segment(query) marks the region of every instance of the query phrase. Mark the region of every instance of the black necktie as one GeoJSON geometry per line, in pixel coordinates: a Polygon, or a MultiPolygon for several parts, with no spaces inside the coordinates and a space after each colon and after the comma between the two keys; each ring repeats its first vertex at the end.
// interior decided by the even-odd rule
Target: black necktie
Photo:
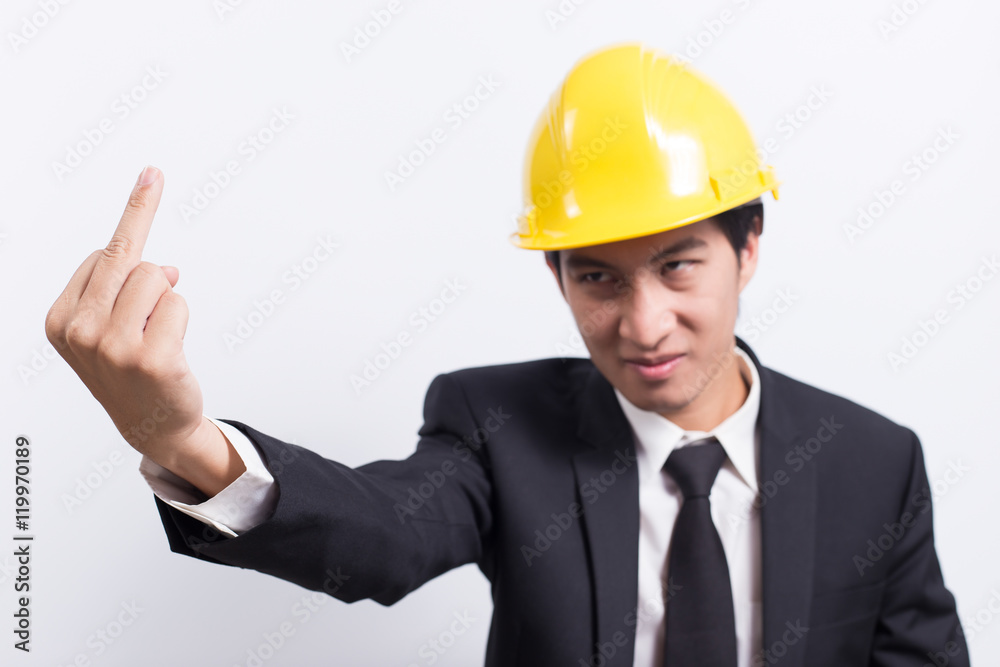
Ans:
{"type": "Polygon", "coordinates": [[[734,609],[729,571],[722,543],[711,517],[708,495],[726,455],[725,450],[714,436],[686,446],[675,448],[663,466],[680,488],[684,497],[671,538],[668,567],[669,597],[666,603],[664,667],[737,667],[734,609]]]}

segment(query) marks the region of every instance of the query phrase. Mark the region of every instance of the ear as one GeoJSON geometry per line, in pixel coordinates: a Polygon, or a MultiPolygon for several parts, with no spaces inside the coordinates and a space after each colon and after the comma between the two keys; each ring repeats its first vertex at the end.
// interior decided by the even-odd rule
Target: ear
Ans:
{"type": "Polygon", "coordinates": [[[740,255],[741,261],[741,265],[739,270],[738,285],[739,292],[742,292],[755,272],[756,267],[759,254],[759,240],[762,229],[762,220],[760,216],[754,216],[754,228],[748,233],[746,245],[741,251],[740,255]]]}

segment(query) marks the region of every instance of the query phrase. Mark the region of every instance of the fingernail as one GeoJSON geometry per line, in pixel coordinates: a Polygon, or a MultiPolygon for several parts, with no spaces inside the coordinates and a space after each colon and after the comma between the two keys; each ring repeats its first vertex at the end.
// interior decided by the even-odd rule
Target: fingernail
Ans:
{"type": "Polygon", "coordinates": [[[143,186],[148,185],[154,182],[156,178],[157,170],[154,166],[146,166],[140,174],[136,185],[143,186]]]}

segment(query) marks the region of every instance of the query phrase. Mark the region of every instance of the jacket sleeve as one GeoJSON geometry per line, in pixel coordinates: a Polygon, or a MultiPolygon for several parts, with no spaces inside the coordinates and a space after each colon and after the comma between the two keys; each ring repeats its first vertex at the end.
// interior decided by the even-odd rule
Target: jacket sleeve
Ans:
{"type": "Polygon", "coordinates": [[[472,438],[478,427],[458,380],[448,373],[435,376],[425,396],[424,417],[415,451],[405,460],[378,460],[353,469],[306,448],[281,441],[237,421],[222,420],[243,432],[257,447],[279,490],[274,513],[261,523],[233,538],[221,534],[214,528],[154,498],[172,551],[207,561],[253,569],[350,602],[368,598],[389,606],[437,575],[471,561],[482,564],[492,527],[491,479],[486,449],[472,438]]]}
{"type": "Polygon", "coordinates": [[[970,661],[967,645],[957,613],[955,598],[945,586],[934,543],[932,501],[921,444],[915,433],[910,430],[912,447],[909,481],[897,525],[892,527],[898,540],[889,552],[894,558],[893,565],[888,574],[872,650],[871,667],[918,667],[928,664],[946,664],[950,667],[969,667],[970,661]]]}

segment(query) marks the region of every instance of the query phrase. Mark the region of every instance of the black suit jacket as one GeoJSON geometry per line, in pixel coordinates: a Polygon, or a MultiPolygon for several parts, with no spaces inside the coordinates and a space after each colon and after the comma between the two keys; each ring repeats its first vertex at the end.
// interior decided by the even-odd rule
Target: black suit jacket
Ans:
{"type": "MultiPolygon", "coordinates": [[[[272,517],[233,539],[155,499],[172,551],[210,561],[258,570],[349,602],[368,598],[389,606],[431,579],[462,564],[475,562],[491,583],[494,608],[485,665],[632,667],[636,623],[639,510],[635,446],[629,425],[608,382],[588,359],[552,359],[464,369],[435,376],[428,389],[416,451],[403,461],[380,460],[353,469],[228,419],[256,445],[276,480],[281,494],[272,517]]],[[[788,667],[969,665],[969,659],[953,596],[944,585],[933,540],[931,498],[920,442],[913,431],[855,403],[762,366],[743,340],[735,339],[756,364],[760,379],[760,457],[763,641],[754,664],[788,667]]]]}

